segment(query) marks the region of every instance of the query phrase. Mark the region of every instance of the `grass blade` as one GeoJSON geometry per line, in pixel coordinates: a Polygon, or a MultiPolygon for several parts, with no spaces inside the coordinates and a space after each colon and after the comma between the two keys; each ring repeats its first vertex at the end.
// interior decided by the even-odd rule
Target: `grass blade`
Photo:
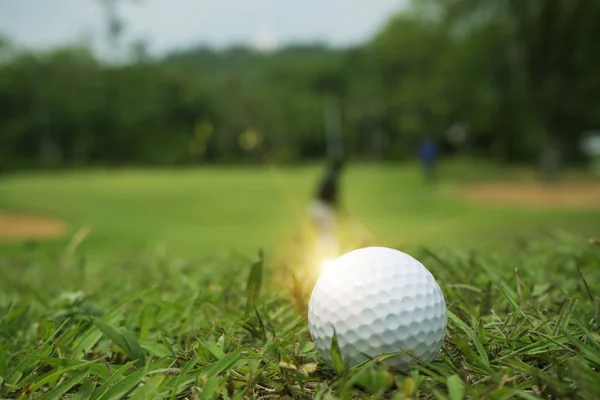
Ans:
{"type": "Polygon", "coordinates": [[[4,377],[6,376],[7,368],[7,364],[6,353],[3,346],[0,343],[0,377],[4,377]]]}
{"type": "Polygon", "coordinates": [[[180,387],[184,378],[188,373],[198,362],[198,358],[195,356],[187,362],[183,367],[177,377],[175,381],[171,390],[171,399],[174,400],[181,390],[180,387]]]}
{"type": "Polygon", "coordinates": [[[447,383],[449,395],[451,400],[463,400],[464,396],[464,384],[460,377],[456,374],[451,376],[447,379],[447,383]]]}
{"type": "Polygon", "coordinates": [[[239,361],[242,355],[246,350],[242,348],[239,348],[232,353],[226,355],[220,360],[215,363],[207,370],[206,375],[208,377],[213,377],[218,375],[224,372],[232,367],[235,363],[239,361]]]}
{"type": "MultiPolygon", "coordinates": [[[[21,362],[10,371],[7,375],[5,379],[5,385],[2,389],[2,393],[9,393],[13,391],[8,387],[15,387],[19,381],[24,375],[34,369],[39,362],[31,358],[24,357],[21,362]]],[[[52,352],[52,348],[49,344],[45,344],[36,349],[32,354],[32,356],[41,357],[48,357],[52,352]]]]}
{"type": "Polygon", "coordinates": [[[94,317],[94,322],[101,332],[108,337],[126,354],[133,360],[136,361],[136,366],[143,367],[145,363],[145,356],[140,344],[124,327],[120,332],[113,328],[109,325],[94,317]]]}
{"type": "Polygon", "coordinates": [[[215,398],[215,394],[223,382],[223,378],[212,377],[207,379],[205,383],[202,386],[202,390],[200,400],[210,400],[215,398]]]}
{"type": "Polygon", "coordinates": [[[132,361],[127,363],[122,366],[107,380],[95,391],[92,397],[92,400],[97,400],[102,397],[105,392],[113,385],[117,383],[133,365],[135,363],[132,361]]]}
{"type": "Polygon", "coordinates": [[[247,280],[246,291],[247,300],[246,305],[246,315],[251,311],[256,301],[260,294],[262,284],[263,268],[264,261],[263,256],[263,252],[264,251],[260,250],[258,256],[258,260],[253,263],[247,280]]]}
{"type": "Polygon", "coordinates": [[[86,378],[83,382],[79,389],[79,391],[74,397],[72,400],[88,400],[92,398],[94,391],[96,387],[96,383],[90,378],[86,378]]]}
{"type": "Polygon", "coordinates": [[[137,385],[143,380],[146,375],[146,370],[142,369],[131,374],[126,377],[115,384],[100,396],[96,400],[112,400],[121,399],[137,385]]]}
{"type": "Polygon", "coordinates": [[[479,338],[473,329],[468,326],[457,316],[449,310],[447,312],[448,318],[460,328],[473,342],[476,348],[483,366],[489,369],[489,358],[487,353],[484,347],[479,338]]]}
{"type": "Polygon", "coordinates": [[[56,387],[44,395],[39,399],[44,400],[57,400],[72,388],[79,383],[89,375],[90,370],[82,370],[84,371],[79,371],[73,374],[70,379],[66,380],[56,387]]]}
{"type": "Polygon", "coordinates": [[[330,354],[332,361],[332,365],[337,374],[340,375],[344,374],[345,370],[346,370],[345,363],[341,354],[341,350],[340,349],[336,330],[333,328],[334,332],[333,333],[330,354]]]}
{"type": "Polygon", "coordinates": [[[595,299],[588,284],[586,279],[583,274],[578,264],[577,266],[577,270],[583,282],[587,293],[589,298],[593,305],[595,303],[595,299]]]}
{"type": "Polygon", "coordinates": [[[89,372],[89,365],[99,361],[94,360],[88,362],[77,365],[56,370],[50,372],[42,378],[40,377],[36,380],[32,387],[32,390],[36,390],[54,380],[56,380],[62,375],[66,373],[71,371],[75,371],[84,369],[89,372]]]}

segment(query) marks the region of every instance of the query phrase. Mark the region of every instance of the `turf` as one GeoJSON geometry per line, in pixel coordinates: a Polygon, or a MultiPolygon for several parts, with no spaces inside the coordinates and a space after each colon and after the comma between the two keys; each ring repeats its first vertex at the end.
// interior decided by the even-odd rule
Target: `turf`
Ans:
{"type": "MultiPolygon", "coordinates": [[[[86,256],[110,260],[150,249],[193,260],[233,251],[250,257],[260,248],[271,251],[306,223],[306,209],[322,170],[317,167],[279,168],[230,168],[222,167],[184,170],[141,170],[79,171],[14,175],[0,179],[0,210],[60,218],[69,224],[70,231],[63,241],[42,244],[62,252],[77,230],[89,226],[90,232],[82,243],[82,249],[86,256]]],[[[353,217],[370,230],[377,244],[406,247],[419,244],[440,245],[474,246],[503,240],[517,235],[530,236],[553,229],[562,229],[591,236],[600,223],[600,210],[574,210],[527,207],[518,208],[489,204],[472,204],[457,196],[456,183],[460,181],[505,178],[506,170],[484,163],[450,161],[441,166],[439,184],[432,187],[423,184],[416,165],[350,165],[343,179],[344,206],[353,217]]],[[[0,252],[20,253],[22,245],[0,245],[0,252]]]]}
{"type": "Polygon", "coordinates": [[[593,283],[600,279],[600,247],[568,235],[511,244],[500,250],[463,251],[421,248],[413,252],[438,278],[450,312],[447,337],[439,357],[431,364],[422,363],[409,374],[394,373],[377,359],[352,369],[335,372],[320,362],[307,330],[306,306],[310,285],[293,285],[286,274],[255,260],[234,257],[205,261],[202,265],[147,255],[91,270],[77,257],[46,258],[34,253],[2,261],[0,331],[0,390],[4,398],[75,398],[79,399],[162,398],[240,399],[245,398],[498,398],[599,398],[600,384],[597,379],[600,360],[598,309],[600,304],[593,283]]]}
{"type": "MultiPolygon", "coordinates": [[[[426,265],[440,283],[449,311],[447,338],[436,361],[419,364],[407,374],[390,371],[378,358],[356,368],[333,370],[322,363],[311,341],[306,322],[306,306],[318,266],[294,261],[284,266],[275,259],[268,243],[278,243],[280,233],[289,231],[294,214],[284,199],[295,198],[302,204],[318,169],[278,170],[286,189],[276,189],[273,179],[262,170],[238,171],[127,171],[118,173],[90,172],[12,177],[0,185],[2,207],[59,216],[74,224],[91,223],[97,233],[48,246],[7,246],[0,255],[0,398],[153,399],[240,399],[292,398],[347,399],[354,398],[407,399],[424,398],[459,399],[600,398],[599,298],[594,283],[600,281],[600,246],[582,233],[597,226],[594,212],[520,209],[466,204],[455,197],[452,187],[463,166],[455,165],[437,189],[421,187],[415,168],[365,166],[349,172],[357,187],[349,187],[348,206],[375,228],[381,240],[406,250],[426,265]],[[193,222],[217,221],[222,215],[239,216],[240,222],[228,232],[237,235],[221,248],[219,236],[205,232],[193,222]],[[249,190],[243,199],[212,198],[207,188],[228,187],[236,182],[249,190]],[[168,252],[155,246],[158,239],[169,243],[168,252]],[[217,251],[240,245],[237,252],[217,251]],[[255,220],[244,218],[261,209],[255,220]],[[204,181],[204,191],[191,184],[204,181]],[[481,238],[492,226],[498,231],[481,238]],[[182,234],[177,227],[192,226],[182,234]],[[551,233],[538,230],[554,226],[551,233]],[[204,211],[199,202],[213,208],[204,211]]],[[[503,171],[467,168],[473,175],[502,176],[503,171]]]]}

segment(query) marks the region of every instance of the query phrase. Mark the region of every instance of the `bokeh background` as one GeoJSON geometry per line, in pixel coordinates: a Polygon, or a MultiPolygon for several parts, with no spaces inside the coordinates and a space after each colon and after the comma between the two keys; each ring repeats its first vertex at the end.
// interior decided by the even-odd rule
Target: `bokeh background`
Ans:
{"type": "Polygon", "coordinates": [[[600,2],[590,0],[550,1],[462,0],[280,1],[104,0],[3,0],[0,6],[0,252],[17,254],[25,249],[72,250],[81,246],[90,257],[102,259],[149,252],[195,258],[226,253],[254,254],[260,248],[285,255],[301,235],[316,187],[328,159],[342,155],[347,162],[342,181],[342,204],[356,242],[395,246],[479,246],[533,236],[575,234],[589,239],[599,234],[600,220],[600,73],[600,2]],[[434,182],[424,181],[417,152],[424,139],[436,142],[440,155],[434,182]]]}

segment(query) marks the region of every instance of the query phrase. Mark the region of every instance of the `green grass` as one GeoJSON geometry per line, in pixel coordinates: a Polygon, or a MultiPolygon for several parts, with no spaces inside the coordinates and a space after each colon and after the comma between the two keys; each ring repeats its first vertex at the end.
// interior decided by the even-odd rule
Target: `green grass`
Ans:
{"type": "MultiPolygon", "coordinates": [[[[449,310],[447,337],[438,358],[405,374],[390,370],[378,359],[338,374],[322,363],[311,341],[306,320],[306,307],[313,280],[299,281],[290,276],[312,271],[315,266],[292,262],[286,270],[272,259],[275,245],[297,224],[290,203],[297,203],[302,212],[318,169],[277,170],[280,181],[262,170],[234,170],[87,172],[14,176],[0,183],[0,207],[61,217],[77,226],[90,223],[94,230],[87,240],[66,250],[64,242],[38,246],[6,245],[0,255],[0,398],[151,399],[339,398],[410,399],[420,398],[461,399],[600,398],[599,296],[594,284],[600,280],[600,246],[590,243],[585,235],[599,225],[597,212],[521,209],[467,204],[454,195],[455,176],[464,176],[464,165],[450,165],[443,183],[435,189],[421,187],[415,168],[362,166],[351,169],[345,185],[349,209],[376,230],[378,242],[401,247],[427,266],[441,285],[449,310]],[[233,191],[238,183],[246,189],[244,196],[229,200],[210,193],[209,189],[224,188],[233,191]],[[260,246],[265,246],[264,261],[257,255],[260,246]],[[156,246],[166,242],[167,253],[156,246]]],[[[469,169],[472,178],[504,175],[500,169],[469,169]]]]}
{"type": "MultiPolygon", "coordinates": [[[[250,257],[259,247],[271,252],[304,222],[305,212],[321,170],[315,167],[302,168],[262,169],[218,168],[214,169],[164,170],[85,171],[15,175],[0,180],[0,210],[12,210],[59,218],[68,222],[70,231],[65,239],[50,245],[59,250],[64,248],[74,233],[82,227],[89,226],[92,230],[82,245],[85,254],[106,260],[148,249],[161,249],[171,255],[196,259],[234,251],[250,257]]],[[[351,165],[343,181],[344,200],[347,210],[371,230],[379,244],[403,247],[425,243],[432,245],[465,245],[471,247],[521,235],[531,235],[550,229],[563,229],[586,235],[593,234],[600,223],[600,210],[587,211],[522,208],[467,203],[455,194],[457,179],[492,179],[504,176],[505,171],[486,164],[450,162],[441,171],[441,183],[435,188],[423,186],[416,165],[351,165]]],[[[0,246],[0,251],[21,252],[22,246],[0,246]]]]}
{"type": "Polygon", "coordinates": [[[132,398],[268,398],[268,394],[285,398],[464,398],[570,398],[591,399],[600,396],[597,374],[600,367],[599,300],[593,283],[600,279],[600,248],[573,237],[552,237],[529,243],[516,243],[496,251],[462,251],[422,248],[412,253],[428,267],[439,281],[450,311],[447,337],[438,359],[405,375],[391,371],[376,360],[337,375],[320,361],[308,334],[305,307],[310,286],[299,288],[285,284],[281,272],[239,257],[206,261],[200,265],[176,259],[162,259],[149,255],[105,265],[101,270],[88,270],[80,258],[50,258],[30,253],[1,261],[2,306],[0,310],[0,384],[3,397],[38,398],[117,399],[127,394],[132,398]]]}

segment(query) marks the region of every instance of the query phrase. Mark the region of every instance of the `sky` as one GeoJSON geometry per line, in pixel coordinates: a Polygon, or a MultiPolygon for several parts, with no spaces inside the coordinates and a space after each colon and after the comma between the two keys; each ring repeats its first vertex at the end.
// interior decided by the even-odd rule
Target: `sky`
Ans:
{"type": "MultiPolygon", "coordinates": [[[[340,46],[365,41],[375,33],[393,13],[399,10],[407,0],[136,0],[116,0],[119,4],[118,9],[126,24],[123,38],[127,44],[142,38],[146,41],[152,54],[161,54],[173,50],[201,44],[219,47],[243,43],[267,50],[292,42],[323,42],[340,46]]],[[[99,0],[0,0],[0,34],[7,36],[16,45],[35,49],[48,48],[75,42],[87,42],[100,52],[106,51],[105,16],[99,0]]]]}

